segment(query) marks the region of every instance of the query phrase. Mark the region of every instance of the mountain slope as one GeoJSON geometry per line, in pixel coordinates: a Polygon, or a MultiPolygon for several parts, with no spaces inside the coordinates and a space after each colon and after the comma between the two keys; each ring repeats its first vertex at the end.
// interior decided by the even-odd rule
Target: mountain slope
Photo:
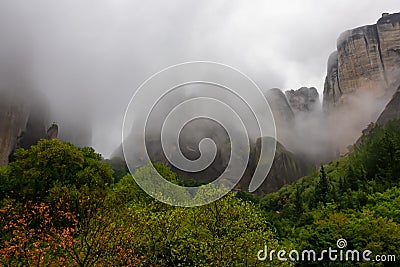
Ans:
{"type": "Polygon", "coordinates": [[[382,126],[386,125],[389,121],[393,120],[397,120],[400,119],[400,85],[397,90],[393,96],[391,100],[387,105],[384,110],[379,117],[376,123],[377,125],[382,126]]]}

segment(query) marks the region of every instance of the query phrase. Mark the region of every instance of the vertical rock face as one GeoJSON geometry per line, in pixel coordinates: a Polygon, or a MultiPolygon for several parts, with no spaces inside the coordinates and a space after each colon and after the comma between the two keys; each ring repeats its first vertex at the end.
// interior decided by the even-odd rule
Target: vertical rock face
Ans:
{"type": "Polygon", "coordinates": [[[20,136],[18,136],[17,145],[16,143],[15,149],[22,148],[27,149],[31,146],[35,144],[41,139],[47,138],[46,137],[46,124],[44,117],[34,113],[30,113],[27,123],[25,128],[20,136]]]}
{"type": "Polygon", "coordinates": [[[381,19],[378,20],[377,25],[380,43],[382,63],[385,71],[386,77],[389,83],[399,77],[400,61],[400,12],[395,14],[384,14],[381,19]]]}
{"type": "Polygon", "coordinates": [[[14,98],[12,94],[3,92],[1,95],[0,100],[0,166],[8,164],[8,159],[9,155],[16,145],[17,141],[17,137],[21,135],[25,128],[27,123],[28,115],[28,109],[23,105],[19,105],[10,99],[14,98]]]}
{"type": "Polygon", "coordinates": [[[337,45],[338,53],[338,78],[343,95],[350,93],[360,88],[371,89],[377,87],[381,88],[386,86],[385,75],[381,53],[380,41],[377,28],[377,25],[368,25],[345,32],[339,37],[337,45]]]}
{"type": "Polygon", "coordinates": [[[288,133],[289,133],[288,129],[292,127],[295,121],[295,114],[292,109],[284,93],[278,88],[276,88],[265,91],[264,94],[270,106],[272,113],[274,117],[275,121],[277,136],[278,140],[285,144],[286,144],[291,137],[288,133]]]}
{"type": "Polygon", "coordinates": [[[286,122],[290,122],[293,121],[295,116],[293,111],[285,95],[281,90],[277,88],[272,88],[274,89],[266,90],[264,94],[267,99],[273,113],[274,117],[286,122]]]}
{"type": "Polygon", "coordinates": [[[398,74],[400,70],[400,13],[394,14],[384,14],[382,18],[374,25],[365,26],[344,32],[339,38],[337,44],[337,50],[329,57],[327,75],[324,88],[324,109],[328,110],[345,102],[348,96],[360,90],[366,91],[377,97],[383,96],[397,81],[398,74]]]}
{"type": "Polygon", "coordinates": [[[335,105],[337,102],[338,104],[339,99],[342,95],[342,92],[339,84],[338,73],[338,52],[334,51],[330,56],[328,60],[327,72],[327,76],[325,80],[324,88],[324,108],[328,109],[335,105]]]}
{"type": "Polygon", "coordinates": [[[39,140],[46,137],[46,126],[48,123],[48,108],[47,103],[43,97],[31,91],[19,90],[3,90],[0,93],[0,165],[7,165],[10,156],[16,148],[27,148],[34,144],[39,140]]]}
{"type": "Polygon", "coordinates": [[[309,88],[305,87],[303,87],[297,90],[290,90],[285,92],[286,97],[291,107],[295,113],[298,112],[310,112],[314,111],[318,109],[320,104],[318,91],[313,87],[309,88]]]}

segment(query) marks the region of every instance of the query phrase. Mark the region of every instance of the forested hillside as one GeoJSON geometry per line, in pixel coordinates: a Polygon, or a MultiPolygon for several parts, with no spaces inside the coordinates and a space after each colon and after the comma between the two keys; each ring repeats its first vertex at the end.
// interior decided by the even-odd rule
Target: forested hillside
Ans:
{"type": "MultiPolygon", "coordinates": [[[[259,261],[256,253],[267,245],[272,249],[313,249],[317,251],[336,246],[336,241],[341,238],[347,239],[347,249],[371,250],[374,254],[399,255],[400,241],[400,121],[389,122],[385,128],[375,127],[363,140],[362,144],[351,153],[314,171],[302,179],[260,199],[246,192],[231,194],[209,205],[192,208],[173,207],[153,200],[137,186],[132,176],[127,174],[115,184],[113,171],[108,164],[101,161],[101,156],[90,148],[77,148],[70,144],[54,140],[43,140],[28,150],[20,149],[15,153],[15,161],[0,169],[1,192],[0,225],[1,233],[0,254],[1,264],[5,266],[179,266],[235,266],[294,265],[292,261],[259,261]]],[[[169,181],[179,184],[184,182],[164,165],[155,163],[156,168],[169,181]]],[[[368,264],[368,262],[326,262],[326,266],[350,266],[368,264]]],[[[150,175],[147,165],[136,171],[134,175],[150,175]]],[[[205,192],[200,189],[195,197],[207,197],[205,192]]],[[[309,266],[314,262],[301,262],[295,264],[309,266]]],[[[392,262],[386,262],[385,266],[397,266],[392,262]]],[[[315,266],[322,266],[325,262],[317,262],[315,266]]],[[[120,167],[117,176],[122,176],[120,167]]]]}

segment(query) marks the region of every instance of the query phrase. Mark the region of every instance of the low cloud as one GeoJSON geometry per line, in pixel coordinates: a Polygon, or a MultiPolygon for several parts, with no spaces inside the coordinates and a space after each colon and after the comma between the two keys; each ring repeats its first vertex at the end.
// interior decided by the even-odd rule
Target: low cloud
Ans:
{"type": "Polygon", "coordinates": [[[127,104],[135,89],[149,76],[167,66],[185,61],[198,60],[218,61],[236,67],[250,76],[264,89],[275,87],[291,89],[307,86],[316,86],[321,93],[326,69],[326,62],[329,55],[335,48],[337,36],[344,30],[361,25],[375,23],[382,12],[395,12],[398,7],[398,0],[391,0],[383,2],[370,1],[285,1],[275,2],[258,0],[250,2],[221,0],[213,1],[131,1],[123,0],[87,1],[69,0],[61,1],[41,0],[30,2],[19,0],[5,0],[0,2],[0,37],[2,41],[0,48],[0,88],[19,90],[24,97],[24,90],[41,91],[50,104],[50,120],[60,123],[60,133],[67,139],[74,135],[83,142],[93,146],[105,156],[109,156],[120,143],[123,114],[127,104]]]}

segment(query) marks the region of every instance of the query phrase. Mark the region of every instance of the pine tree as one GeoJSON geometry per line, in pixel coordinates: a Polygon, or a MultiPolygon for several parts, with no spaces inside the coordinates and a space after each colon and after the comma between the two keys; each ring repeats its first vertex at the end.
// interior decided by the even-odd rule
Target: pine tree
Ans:
{"type": "Polygon", "coordinates": [[[353,167],[351,166],[350,165],[347,174],[347,179],[348,185],[351,190],[356,191],[359,189],[358,182],[359,182],[359,178],[356,173],[353,167]]]}
{"type": "Polygon", "coordinates": [[[301,193],[300,186],[296,186],[295,199],[294,203],[296,212],[298,215],[302,214],[304,210],[303,207],[303,198],[301,193]]]}
{"type": "Polygon", "coordinates": [[[329,197],[331,192],[331,186],[329,180],[327,176],[324,168],[322,164],[321,166],[320,173],[320,178],[316,186],[315,191],[315,196],[316,202],[321,202],[325,204],[329,201],[329,197]]]}

